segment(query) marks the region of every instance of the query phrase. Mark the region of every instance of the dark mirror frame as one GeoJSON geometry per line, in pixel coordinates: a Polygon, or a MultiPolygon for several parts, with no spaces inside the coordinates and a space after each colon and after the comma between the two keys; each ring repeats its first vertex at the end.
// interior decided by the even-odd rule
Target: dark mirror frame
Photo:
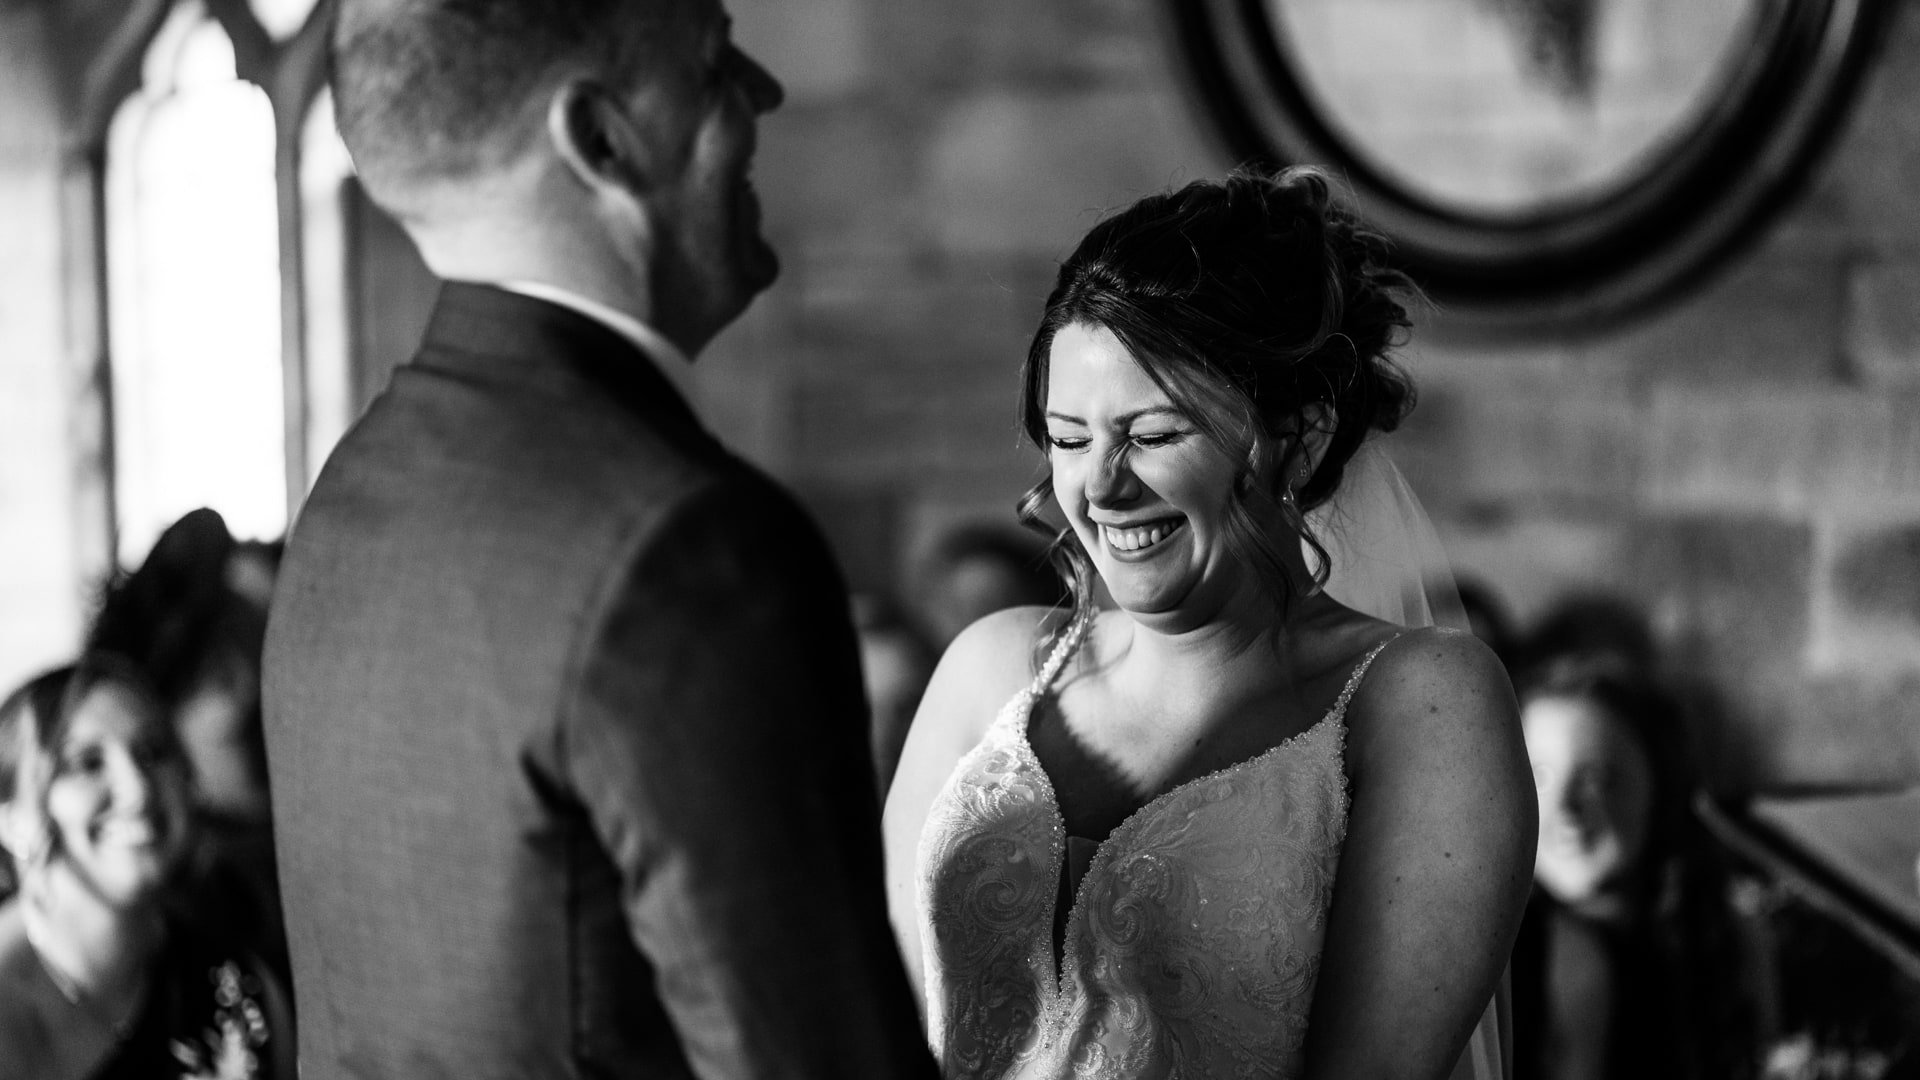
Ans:
{"type": "Polygon", "coordinates": [[[1491,215],[1441,205],[1379,171],[1331,125],[1289,61],[1284,29],[1269,16],[1267,0],[1168,0],[1166,7],[1187,77],[1216,134],[1235,161],[1274,165],[1314,162],[1343,178],[1368,220],[1391,236],[1406,268],[1461,329],[1511,333],[1599,327],[1677,298],[1754,237],[1795,193],[1836,133],[1882,38],[1891,0],[1761,0],[1755,43],[1711,103],[1657,156],[1599,194],[1531,214],[1491,215]]]}

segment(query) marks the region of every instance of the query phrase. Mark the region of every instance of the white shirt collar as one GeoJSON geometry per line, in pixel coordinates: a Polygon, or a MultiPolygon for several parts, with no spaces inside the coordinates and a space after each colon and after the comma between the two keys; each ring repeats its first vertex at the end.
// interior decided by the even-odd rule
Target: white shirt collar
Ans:
{"type": "Polygon", "coordinates": [[[691,406],[697,398],[692,377],[692,361],[684,352],[651,326],[625,312],[567,289],[541,282],[517,280],[497,283],[501,289],[559,305],[598,322],[632,344],[646,356],[691,406]]]}

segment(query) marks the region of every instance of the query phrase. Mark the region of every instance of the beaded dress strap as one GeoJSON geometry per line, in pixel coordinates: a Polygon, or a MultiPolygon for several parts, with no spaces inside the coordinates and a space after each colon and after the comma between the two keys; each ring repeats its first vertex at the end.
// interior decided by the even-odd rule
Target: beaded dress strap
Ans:
{"type": "Polygon", "coordinates": [[[1356,667],[1337,698],[1332,712],[1344,720],[1345,712],[1351,697],[1357,690],[1370,666],[1378,655],[1401,636],[1402,631],[1381,642],[1370,650],[1356,667]]]}
{"type": "Polygon", "coordinates": [[[1049,689],[1066,663],[1084,640],[1091,625],[1091,618],[1081,618],[1075,620],[1062,634],[1052,651],[1028,688],[1032,696],[1039,697],[1049,689]]]}

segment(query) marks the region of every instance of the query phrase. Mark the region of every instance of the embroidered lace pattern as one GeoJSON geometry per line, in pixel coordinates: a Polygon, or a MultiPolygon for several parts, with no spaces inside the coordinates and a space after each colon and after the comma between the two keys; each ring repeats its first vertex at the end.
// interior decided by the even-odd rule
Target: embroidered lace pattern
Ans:
{"type": "Polygon", "coordinates": [[[948,1078],[1170,1078],[1287,1077],[1297,1074],[1348,809],[1343,757],[1346,705],[1382,644],[1364,658],[1325,717],[1311,728],[1255,757],[1181,784],[1140,807],[1099,846],[1067,916],[1063,960],[1056,966],[1052,931],[1067,835],[1049,780],[1027,740],[1029,715],[1083,635],[1078,627],[1062,641],[1031,686],[1014,695],[935,799],[921,841],[917,866],[931,1042],[948,1078]]]}

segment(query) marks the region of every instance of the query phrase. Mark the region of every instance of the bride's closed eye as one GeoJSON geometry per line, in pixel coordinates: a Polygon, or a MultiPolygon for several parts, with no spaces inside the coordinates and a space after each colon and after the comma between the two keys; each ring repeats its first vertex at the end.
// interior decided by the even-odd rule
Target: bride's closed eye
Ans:
{"type": "Polygon", "coordinates": [[[1173,431],[1134,434],[1129,437],[1134,444],[1143,448],[1155,448],[1173,445],[1186,437],[1189,433],[1185,431],[1177,430],[1173,431]]]}
{"type": "MultiPolygon", "coordinates": [[[[1170,431],[1127,435],[1127,441],[1143,449],[1161,448],[1176,444],[1191,433],[1186,431],[1170,431]]],[[[1091,438],[1083,435],[1050,435],[1046,439],[1053,448],[1067,452],[1079,452],[1087,449],[1091,443],[1091,438]]]]}

